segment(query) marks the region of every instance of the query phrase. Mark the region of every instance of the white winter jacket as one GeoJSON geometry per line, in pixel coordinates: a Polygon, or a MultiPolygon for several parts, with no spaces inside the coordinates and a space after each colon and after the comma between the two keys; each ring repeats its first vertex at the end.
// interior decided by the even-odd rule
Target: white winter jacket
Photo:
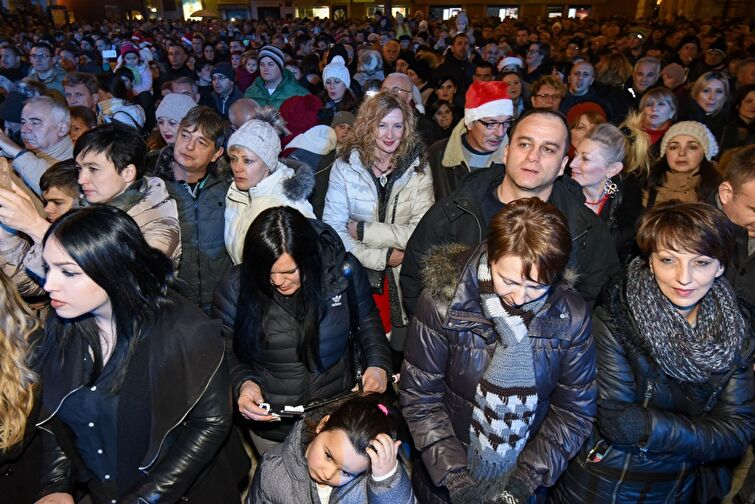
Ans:
{"type": "Polygon", "coordinates": [[[307,199],[314,189],[314,174],[309,166],[294,159],[280,159],[276,169],[255,186],[247,191],[240,191],[234,181],[229,188],[226,198],[224,235],[226,248],[234,264],[242,263],[244,242],[248,230],[255,218],[264,210],[278,206],[288,206],[300,211],[306,218],[315,218],[312,206],[307,199]]]}
{"type": "MultiPolygon", "coordinates": [[[[383,223],[378,218],[378,190],[372,176],[362,164],[359,154],[352,150],[348,162],[339,157],[334,163],[331,171],[322,220],[333,227],[341,238],[347,251],[352,252],[365,267],[376,270],[386,269],[389,249],[404,250],[411,235],[421,218],[434,202],[432,178],[429,165],[424,166],[420,172],[418,155],[406,166],[396,168],[401,174],[392,186],[383,223]],[[362,241],[357,240],[348,235],[347,224],[349,219],[364,223],[362,241]]],[[[397,285],[399,284],[400,267],[390,268],[397,285]]],[[[402,305],[402,318],[408,323],[402,305]]]]}

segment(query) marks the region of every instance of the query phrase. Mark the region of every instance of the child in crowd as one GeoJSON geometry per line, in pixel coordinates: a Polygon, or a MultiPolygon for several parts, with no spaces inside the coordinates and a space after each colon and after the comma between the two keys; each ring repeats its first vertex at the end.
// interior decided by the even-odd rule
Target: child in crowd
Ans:
{"type": "Polygon", "coordinates": [[[401,441],[396,440],[390,409],[381,402],[377,394],[349,399],[318,421],[310,418],[298,422],[283,443],[266,452],[255,474],[247,503],[336,502],[344,504],[369,503],[409,504],[415,501],[409,477],[396,457],[401,441]]]}
{"type": "Polygon", "coordinates": [[[51,166],[40,178],[40,186],[45,205],[44,208],[46,218],[49,222],[53,222],[73,207],[78,207],[80,195],[80,187],[78,183],[78,170],[73,159],[59,162],[51,166]]]}

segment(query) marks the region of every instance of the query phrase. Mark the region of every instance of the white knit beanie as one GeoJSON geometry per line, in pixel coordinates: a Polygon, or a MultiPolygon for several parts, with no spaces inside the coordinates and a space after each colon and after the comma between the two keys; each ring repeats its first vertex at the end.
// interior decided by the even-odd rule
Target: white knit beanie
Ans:
{"type": "Polygon", "coordinates": [[[704,124],[696,121],[681,121],[671,126],[664,135],[661,142],[661,155],[665,156],[667,147],[670,141],[675,137],[681,135],[687,135],[695,138],[703,148],[706,159],[710,161],[713,158],[718,154],[718,145],[714,136],[704,124]]]}
{"type": "Polygon", "coordinates": [[[349,71],[342,56],[336,55],[329,64],[324,67],[323,72],[323,81],[327,81],[328,78],[336,78],[341,80],[345,84],[346,88],[350,87],[351,80],[349,71]]]}
{"type": "Polygon", "coordinates": [[[161,101],[155,112],[155,116],[158,120],[162,116],[180,123],[182,119],[186,116],[189,111],[197,105],[193,99],[183,94],[173,93],[168,93],[161,101]]]}
{"type": "Polygon", "coordinates": [[[234,146],[240,146],[248,149],[256,154],[265,164],[271,173],[275,171],[278,163],[278,157],[281,151],[281,143],[277,132],[270,123],[257,119],[253,119],[243,124],[237,131],[235,131],[231,136],[228,142],[229,151],[234,146]]]}

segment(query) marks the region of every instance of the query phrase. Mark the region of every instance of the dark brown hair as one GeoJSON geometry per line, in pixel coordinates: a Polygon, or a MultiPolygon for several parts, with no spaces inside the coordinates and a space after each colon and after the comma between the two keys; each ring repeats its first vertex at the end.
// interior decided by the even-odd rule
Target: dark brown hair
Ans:
{"type": "Polygon", "coordinates": [[[205,106],[195,106],[184,116],[179,125],[179,130],[186,129],[193,131],[199,130],[207,139],[214,141],[216,150],[225,145],[225,131],[223,121],[220,115],[212,108],[205,106]]]}
{"type": "Polygon", "coordinates": [[[749,145],[732,150],[732,153],[725,165],[724,180],[729,182],[729,183],[736,194],[743,185],[755,179],[755,145],[749,145]]]}
{"type": "Polygon", "coordinates": [[[487,247],[488,261],[492,263],[507,255],[519,257],[523,264],[522,275],[532,281],[544,284],[551,284],[559,277],[567,263],[571,250],[572,242],[566,219],[558,209],[534,197],[512,201],[493,217],[488,229],[487,247]],[[537,269],[538,278],[532,278],[533,267],[537,269]]]}
{"type": "Polygon", "coordinates": [[[637,243],[644,257],[648,257],[662,248],[694,253],[714,258],[725,264],[733,252],[735,233],[733,225],[724,213],[711,205],[700,202],[690,203],[673,200],[659,205],[648,211],[641,219],[637,236],[637,243]]]}

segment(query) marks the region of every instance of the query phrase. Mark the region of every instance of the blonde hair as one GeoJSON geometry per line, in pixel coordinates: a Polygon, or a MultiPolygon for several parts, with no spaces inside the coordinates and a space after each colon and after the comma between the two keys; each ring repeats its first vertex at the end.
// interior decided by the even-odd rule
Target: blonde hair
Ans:
{"type": "Polygon", "coordinates": [[[589,139],[600,144],[605,158],[609,163],[622,162],[623,166],[622,173],[629,174],[634,173],[641,177],[648,176],[652,162],[649,156],[650,140],[648,135],[643,131],[623,124],[621,129],[609,123],[603,123],[593,127],[585,134],[584,139],[589,139]]]}
{"type": "Polygon", "coordinates": [[[35,391],[40,379],[28,364],[30,352],[29,336],[39,328],[39,324],[29,308],[21,299],[14,285],[5,274],[0,271],[0,325],[0,451],[6,451],[21,442],[24,436],[28,416],[33,408],[35,391]]]}
{"type": "Polygon", "coordinates": [[[385,116],[395,109],[401,110],[404,122],[404,133],[397,149],[392,155],[391,164],[396,167],[396,160],[420,153],[420,171],[424,166],[424,155],[421,146],[421,140],[417,131],[415,115],[410,107],[400,96],[389,90],[384,90],[363,102],[359,109],[352,129],[343,145],[339,150],[339,156],[347,162],[351,152],[356,151],[365,167],[370,169],[379,163],[375,153],[376,147],[378,126],[385,116]]]}

